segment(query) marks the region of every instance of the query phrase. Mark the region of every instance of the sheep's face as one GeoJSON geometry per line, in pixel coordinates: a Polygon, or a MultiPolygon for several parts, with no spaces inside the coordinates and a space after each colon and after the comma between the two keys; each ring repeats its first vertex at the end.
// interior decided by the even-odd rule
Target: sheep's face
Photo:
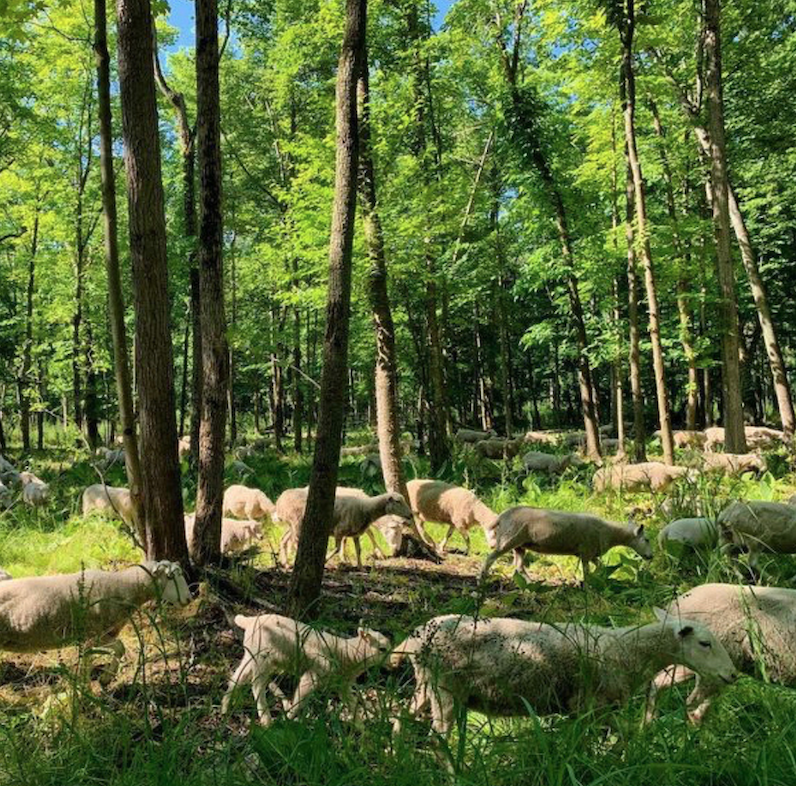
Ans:
{"type": "Polygon", "coordinates": [[[679,651],[677,655],[679,662],[688,667],[707,680],[720,681],[728,684],[734,682],[738,675],[737,669],[723,645],[705,625],[688,620],[673,620],[670,616],[668,624],[673,627],[678,643],[679,651]]]}
{"type": "Polygon", "coordinates": [[[157,563],[152,573],[161,586],[161,598],[171,604],[183,606],[188,605],[191,601],[191,594],[181,567],[176,563],[165,561],[157,563]]]}
{"type": "Polygon", "coordinates": [[[390,548],[393,555],[399,552],[403,541],[403,530],[407,523],[406,519],[400,516],[389,515],[383,517],[376,522],[376,526],[384,538],[390,548]]]}
{"type": "Polygon", "coordinates": [[[386,655],[392,651],[392,645],[389,638],[377,631],[369,629],[363,627],[359,627],[357,633],[360,643],[368,652],[368,660],[375,660],[381,655],[386,655]]]}
{"type": "Polygon", "coordinates": [[[647,536],[643,525],[636,525],[631,521],[628,526],[633,535],[633,538],[628,545],[642,557],[647,560],[652,559],[653,555],[652,546],[647,536]]]}
{"type": "Polygon", "coordinates": [[[389,498],[385,507],[385,514],[398,516],[411,521],[413,518],[411,510],[400,493],[394,492],[389,494],[389,498]]]}

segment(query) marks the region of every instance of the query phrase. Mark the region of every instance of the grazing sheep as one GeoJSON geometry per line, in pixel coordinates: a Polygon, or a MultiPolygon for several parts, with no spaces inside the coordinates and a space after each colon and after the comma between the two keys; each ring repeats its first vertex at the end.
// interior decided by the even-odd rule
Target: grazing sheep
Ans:
{"type": "Polygon", "coordinates": [[[796,554],[796,507],[781,503],[754,501],[733,502],[719,514],[717,521],[726,552],[732,553],[749,552],[749,567],[756,572],[760,551],[764,551],[783,554],[796,554]]]}
{"type": "MultiPolygon", "coordinates": [[[[357,489],[338,488],[336,495],[333,524],[331,534],[335,540],[335,550],[342,558],[345,538],[353,538],[355,547],[357,566],[361,567],[361,548],[359,540],[360,536],[366,533],[370,525],[385,515],[396,515],[408,521],[412,521],[412,514],[402,495],[393,492],[371,497],[357,489]]],[[[280,544],[280,557],[283,567],[288,568],[288,549],[297,547],[299,534],[308,495],[308,488],[288,489],[277,499],[273,520],[289,524],[280,544]]],[[[373,533],[367,533],[371,540],[373,533]]]]}
{"type": "Polygon", "coordinates": [[[713,549],[718,543],[719,530],[714,520],[702,517],[676,519],[668,524],[659,532],[658,542],[661,549],[666,550],[667,544],[671,542],[681,543],[692,549],[713,549]]]}
{"type": "Polygon", "coordinates": [[[323,683],[335,682],[347,707],[353,714],[355,705],[352,696],[352,686],[357,677],[392,648],[390,640],[381,633],[360,627],[355,637],[345,638],[315,630],[302,623],[281,615],[270,614],[253,617],[237,615],[233,622],[244,631],[244,654],[230,681],[222,702],[222,713],[228,713],[232,693],[238,685],[250,683],[257,705],[260,723],[266,726],[273,722],[267,699],[269,689],[281,699],[284,695],[271,682],[273,675],[288,674],[300,678],[292,700],[284,703],[289,718],[294,719],[302,709],[302,703],[323,683]]]}
{"type": "Polygon", "coordinates": [[[704,450],[709,452],[714,450],[717,446],[723,446],[725,441],[725,429],[722,427],[714,427],[707,427],[703,432],[705,437],[704,450]]]}
{"type": "MultiPolygon", "coordinates": [[[[796,590],[773,587],[707,584],[696,587],[672,601],[667,612],[673,618],[686,617],[708,627],[723,645],[736,666],[743,674],[762,675],[767,681],[791,687],[796,686],[796,590]]],[[[696,687],[688,699],[689,716],[693,722],[699,722],[709,708],[715,694],[723,687],[722,683],[702,676],[697,677],[696,687]]],[[[647,718],[653,717],[656,694],[662,689],[687,680],[695,675],[685,664],[664,670],[656,677],[651,687],[647,718]]]]}
{"type": "Polygon", "coordinates": [[[549,431],[530,431],[525,434],[524,441],[529,444],[547,445],[555,447],[561,442],[563,435],[562,431],[551,430],[549,431]]]}
{"type": "Polygon", "coordinates": [[[419,524],[429,541],[433,542],[425,531],[424,524],[430,521],[449,525],[448,531],[439,546],[440,553],[444,553],[448,542],[454,531],[458,531],[465,541],[467,553],[470,549],[469,529],[476,525],[482,526],[485,531],[493,527],[498,516],[471,491],[442,481],[427,479],[413,479],[406,484],[412,511],[418,518],[419,524]]]}
{"type": "Polygon", "coordinates": [[[180,566],[174,563],[151,561],[116,572],[86,570],[78,573],[16,579],[0,582],[0,651],[23,652],[58,649],[85,641],[92,641],[92,650],[96,647],[112,651],[112,660],[101,678],[102,683],[110,682],[117,670],[125,648],[117,636],[135,610],[147,601],[161,599],[174,604],[186,605],[192,598],[180,566]]]}
{"type": "Polygon", "coordinates": [[[180,462],[190,457],[191,453],[191,441],[190,436],[179,437],[177,446],[178,452],[178,457],[180,462]]]}
{"type": "Polygon", "coordinates": [[[530,472],[537,472],[549,474],[561,474],[571,466],[581,466],[584,462],[575,454],[569,454],[562,456],[558,456],[548,453],[533,451],[529,451],[524,454],[522,458],[523,466],[530,472]]]}
{"type": "Polygon", "coordinates": [[[708,678],[731,682],[736,678],[736,670],[724,647],[703,624],[667,617],[664,612],[656,609],[657,623],[616,629],[573,623],[554,625],[504,618],[478,619],[455,615],[437,617],[422,625],[394,650],[391,665],[397,665],[408,656],[415,671],[416,689],[408,712],[416,716],[429,707],[434,731],[442,735],[450,734],[458,708],[473,709],[491,716],[528,716],[530,708],[539,715],[584,712],[596,705],[618,705],[624,703],[660,669],[673,663],[686,665],[708,678]]]}
{"type": "Polygon", "coordinates": [[[796,495],[792,495],[788,500],[787,504],[792,506],[796,506],[796,495]]]}
{"type": "Polygon", "coordinates": [[[261,490],[241,485],[232,485],[226,489],[223,499],[223,513],[241,518],[259,520],[270,518],[274,510],[274,504],[261,490]]]}
{"type": "Polygon", "coordinates": [[[767,463],[765,458],[755,453],[740,454],[718,453],[704,453],[703,458],[705,471],[721,472],[730,475],[740,475],[746,473],[753,473],[757,475],[763,475],[767,470],[767,463]]]}
{"type": "Polygon", "coordinates": [[[242,446],[235,449],[234,455],[237,460],[244,461],[253,457],[259,452],[252,446],[242,446]]]}
{"type": "Polygon", "coordinates": [[[456,433],[454,439],[458,442],[465,444],[472,444],[477,442],[495,437],[497,433],[492,429],[486,431],[461,428],[456,433]]]}
{"type": "Polygon", "coordinates": [[[619,463],[603,467],[596,471],[593,478],[593,489],[599,493],[609,488],[619,488],[627,492],[633,492],[648,490],[659,492],[664,491],[677,479],[689,475],[690,471],[684,467],[671,466],[658,462],[645,462],[636,464],[629,464],[619,463]]]}
{"type": "Polygon", "coordinates": [[[29,505],[35,507],[39,507],[45,505],[49,500],[50,492],[49,485],[43,481],[31,472],[22,472],[20,475],[20,481],[22,485],[22,497],[24,502],[29,505]]]}
{"type": "Polygon", "coordinates": [[[624,443],[615,438],[602,438],[600,443],[603,454],[613,453],[614,454],[623,454],[626,452],[624,443]]]}
{"type": "MultiPolygon", "coordinates": [[[[263,534],[262,524],[258,521],[223,518],[222,520],[220,549],[222,554],[227,555],[242,551],[261,538],[263,534]]],[[[184,516],[186,540],[191,558],[195,559],[195,552],[193,544],[193,537],[195,522],[195,512],[184,516]]]]}
{"type": "Polygon", "coordinates": [[[509,459],[513,458],[520,453],[524,446],[524,440],[520,438],[513,440],[498,438],[492,438],[475,442],[475,450],[477,454],[485,458],[494,459],[509,459]]]}
{"type": "Polygon", "coordinates": [[[6,509],[11,506],[12,502],[12,493],[10,489],[0,479],[0,508],[6,509]]]}
{"type": "Polygon", "coordinates": [[[341,457],[358,456],[364,456],[373,453],[378,452],[379,448],[378,444],[367,444],[369,445],[343,447],[341,450],[341,457]]]}
{"type": "MultiPolygon", "coordinates": [[[[745,437],[748,449],[772,449],[789,442],[783,431],[760,426],[745,426],[745,437]]],[[[725,429],[720,427],[713,427],[705,429],[705,451],[712,451],[717,447],[725,444],[725,429]]]]}
{"type": "Polygon", "coordinates": [[[132,513],[132,501],[130,491],[122,487],[113,487],[102,484],[95,484],[86,488],[82,495],[82,512],[84,516],[88,515],[92,510],[108,511],[119,516],[125,523],[130,524],[133,518],[132,513]]]}
{"type": "Polygon", "coordinates": [[[16,472],[15,467],[0,453],[0,473],[11,473],[16,472]]]}
{"type": "Polygon", "coordinates": [[[525,550],[529,549],[544,554],[572,555],[580,559],[583,567],[584,583],[588,580],[589,563],[594,562],[598,563],[603,554],[615,546],[627,546],[646,559],[652,559],[652,548],[642,525],[636,525],[631,522],[625,527],[593,516],[524,506],[516,506],[505,511],[498,517],[494,527],[486,531],[488,544],[494,550],[486,557],[479,579],[484,580],[495,559],[513,549],[515,570],[528,577],[523,560],[525,550]]]}
{"type": "MultiPolygon", "coordinates": [[[[701,431],[691,430],[674,430],[673,435],[674,447],[684,449],[690,448],[695,449],[702,449],[707,441],[707,437],[705,433],[701,431]]],[[[661,435],[661,430],[656,430],[652,435],[660,441],[661,435]]]]}
{"type": "Polygon", "coordinates": [[[563,438],[563,445],[571,449],[583,449],[586,444],[586,435],[584,431],[576,431],[565,434],[563,438]]]}
{"type": "Polygon", "coordinates": [[[125,460],[125,453],[123,448],[113,449],[101,446],[96,449],[95,454],[99,461],[99,463],[105,470],[118,463],[124,464],[125,460]]]}

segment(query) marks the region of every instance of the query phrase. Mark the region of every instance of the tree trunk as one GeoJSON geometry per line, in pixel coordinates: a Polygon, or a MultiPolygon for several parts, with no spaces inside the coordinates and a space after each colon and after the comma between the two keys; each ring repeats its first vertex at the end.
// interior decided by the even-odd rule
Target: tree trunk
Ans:
{"type": "Polygon", "coordinates": [[[720,22],[720,0],[703,0],[704,28],[705,86],[709,121],[712,201],[720,296],[719,307],[722,355],[722,381],[724,406],[725,448],[730,453],[745,453],[746,449],[739,358],[739,329],[734,272],[730,244],[729,187],[726,164],[721,65],[720,22]]]}
{"type": "Polygon", "coordinates": [[[192,552],[198,564],[203,565],[219,562],[221,557],[221,524],[224,489],[223,483],[229,363],[224,302],[222,192],[222,164],[220,144],[220,119],[218,13],[217,0],[196,0],[197,149],[200,179],[199,245],[198,258],[200,275],[203,378],[196,513],[192,552]]]}
{"type": "Polygon", "coordinates": [[[170,329],[165,221],[157,111],[152,60],[151,12],[148,0],[117,0],[119,78],[127,177],[129,227],[136,323],[135,347],[141,435],[141,453],[147,460],[142,463],[143,510],[147,526],[146,550],[148,559],[170,559],[186,563],[188,559],[184,526],[180,471],[178,462],[173,363],[170,329]]]}
{"type": "Polygon", "coordinates": [[[298,305],[294,309],[293,340],[293,351],[291,375],[292,381],[293,415],[293,429],[294,447],[297,453],[301,454],[303,447],[302,440],[303,420],[304,416],[303,393],[301,383],[301,365],[302,361],[301,344],[301,315],[298,305]]]}
{"type": "Polygon", "coordinates": [[[639,236],[639,244],[648,304],[649,330],[652,349],[660,432],[664,463],[674,465],[674,446],[661,336],[656,283],[646,213],[645,185],[637,148],[635,128],[635,77],[633,65],[633,40],[635,24],[634,0],[626,0],[627,15],[622,29],[624,93],[624,125],[628,160],[633,179],[635,215],[639,236]]]}
{"type": "Polygon", "coordinates": [[[313,613],[320,594],[328,537],[331,529],[338,472],[344,411],[350,312],[352,254],[356,201],[358,154],[357,87],[364,57],[367,0],[347,0],[344,39],[337,72],[336,111],[337,144],[334,200],[330,241],[327,313],[317,435],[307,503],[287,599],[288,613],[294,617],[304,617],[313,613]]]}
{"type": "Polygon", "coordinates": [[[395,331],[387,285],[387,268],[382,227],[377,208],[375,174],[372,152],[369,99],[369,65],[365,48],[357,90],[358,97],[360,144],[359,167],[359,196],[369,260],[368,289],[376,342],[375,391],[378,441],[384,481],[387,490],[401,493],[408,500],[405,477],[403,472],[398,403],[397,372],[397,355],[395,341],[395,331]]]}
{"type": "Polygon", "coordinates": [[[189,350],[191,326],[190,308],[186,314],[183,344],[182,369],[180,399],[180,416],[178,430],[178,434],[182,437],[184,433],[187,406],[189,355],[189,350]]]}
{"type": "Polygon", "coordinates": [[[94,361],[93,333],[90,322],[86,319],[85,341],[86,386],[85,391],[85,411],[86,435],[89,446],[93,452],[100,443],[99,422],[100,415],[97,385],[97,374],[94,361]]]}
{"type": "MultiPolygon", "coordinates": [[[[229,438],[230,446],[234,446],[238,436],[237,407],[235,393],[236,359],[234,349],[230,342],[228,357],[228,383],[227,390],[228,402],[229,438]]],[[[234,251],[234,236],[230,248],[231,308],[231,327],[234,333],[237,323],[237,272],[234,251]]]]}
{"type": "Polygon", "coordinates": [[[22,361],[18,386],[19,394],[20,424],[23,452],[28,454],[31,450],[30,433],[30,394],[33,340],[33,320],[35,281],[35,266],[38,247],[39,223],[39,212],[37,204],[31,241],[26,292],[25,325],[25,338],[22,354],[22,361]]]}

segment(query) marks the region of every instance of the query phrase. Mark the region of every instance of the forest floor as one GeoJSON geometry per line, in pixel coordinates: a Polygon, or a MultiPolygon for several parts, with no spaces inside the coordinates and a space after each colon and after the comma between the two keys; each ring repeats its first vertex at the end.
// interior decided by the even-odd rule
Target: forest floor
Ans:
{"type": "MultiPolygon", "coordinates": [[[[398,739],[391,736],[391,718],[412,692],[411,670],[372,669],[362,680],[361,689],[374,703],[366,722],[350,723],[338,705],[317,703],[299,723],[280,720],[267,730],[258,726],[250,690],[240,689],[229,717],[220,716],[220,700],[243,649],[231,616],[280,610],[290,575],[275,565],[273,551],[281,531],[268,529],[263,550],[247,554],[211,576],[188,607],[143,610],[121,635],[128,653],[117,678],[106,688],[79,680],[75,650],[4,656],[0,664],[0,784],[244,784],[439,784],[562,784],[796,784],[796,693],[746,677],[724,693],[700,730],[685,722],[683,692],[673,691],[663,700],[661,718],[642,729],[643,697],[610,714],[491,721],[471,712],[443,757],[457,773],[449,777],[423,724],[411,724],[398,739]]],[[[615,549],[584,589],[575,559],[538,557],[531,565],[532,582],[511,578],[510,557],[499,563],[481,594],[475,580],[487,549],[481,532],[474,532],[472,555],[454,535],[451,554],[440,564],[410,559],[374,560],[366,548],[364,568],[337,564],[326,572],[318,625],[349,636],[361,621],[398,641],[431,616],[448,613],[506,615],[542,621],[580,620],[619,625],[651,620],[651,607],[664,605],[676,593],[707,580],[739,581],[738,575],[719,556],[684,566],[659,552],[650,564],[615,549]]],[[[97,478],[86,458],[55,451],[34,458],[33,466],[53,485],[53,501],[44,511],[15,508],[0,516],[0,566],[19,576],[128,564],[141,558],[116,523],[97,515],[84,521],[78,514],[80,491],[97,478]]],[[[498,511],[518,502],[595,513],[620,521],[631,514],[655,536],[663,521],[661,496],[594,495],[589,489],[589,470],[572,471],[558,482],[526,477],[515,468],[473,467],[463,455],[447,475],[470,483],[498,511]]],[[[677,515],[693,512],[696,503],[715,511],[732,498],[786,499],[796,488],[784,457],[764,479],[735,481],[700,478],[669,497],[677,515]]],[[[275,498],[282,489],[306,483],[308,458],[281,458],[269,453],[249,461],[255,473],[246,480],[275,498]]],[[[796,587],[792,558],[771,559],[767,565],[769,583],[796,587]]],[[[362,477],[357,459],[346,459],[340,482],[377,491],[377,480],[362,477]]],[[[407,467],[412,475],[426,473],[422,460],[407,467]]],[[[121,469],[111,470],[109,482],[122,485],[121,469]]],[[[438,540],[444,528],[430,527],[438,540]]]]}

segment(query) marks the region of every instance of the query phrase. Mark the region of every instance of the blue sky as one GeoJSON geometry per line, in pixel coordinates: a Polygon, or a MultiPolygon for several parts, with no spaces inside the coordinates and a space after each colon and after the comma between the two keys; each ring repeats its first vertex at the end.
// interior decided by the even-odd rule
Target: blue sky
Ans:
{"type": "MultiPolygon", "coordinates": [[[[168,48],[174,50],[182,47],[193,46],[195,34],[194,27],[194,3],[190,0],[169,0],[170,10],[169,23],[180,31],[179,36],[174,46],[168,48]]],[[[435,4],[438,10],[436,25],[440,25],[447,11],[455,0],[435,0],[435,4]]]]}

